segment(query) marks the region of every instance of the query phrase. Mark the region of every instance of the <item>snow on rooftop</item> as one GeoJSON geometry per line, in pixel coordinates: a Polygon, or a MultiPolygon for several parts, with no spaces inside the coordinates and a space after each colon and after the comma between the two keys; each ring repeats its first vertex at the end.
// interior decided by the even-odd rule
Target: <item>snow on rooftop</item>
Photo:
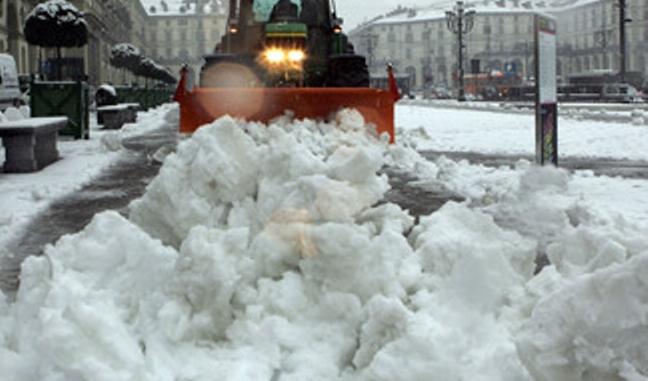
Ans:
{"type": "MultiPolygon", "coordinates": [[[[482,13],[528,13],[532,12],[537,13],[551,13],[595,3],[602,0],[469,0],[464,2],[467,8],[473,9],[482,13]]],[[[376,19],[371,24],[392,24],[433,20],[441,19],[445,18],[445,12],[452,9],[456,5],[456,0],[442,0],[430,6],[398,9],[376,19]]]]}
{"type": "Polygon", "coordinates": [[[142,5],[148,14],[152,16],[174,16],[183,15],[204,14],[221,13],[224,8],[222,0],[140,0],[142,5]]]}

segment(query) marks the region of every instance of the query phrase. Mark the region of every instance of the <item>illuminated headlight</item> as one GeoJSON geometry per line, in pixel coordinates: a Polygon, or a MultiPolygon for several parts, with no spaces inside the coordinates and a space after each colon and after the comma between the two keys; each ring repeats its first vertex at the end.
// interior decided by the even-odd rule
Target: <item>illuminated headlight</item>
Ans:
{"type": "Polygon", "coordinates": [[[305,56],[304,52],[300,50],[290,50],[288,54],[288,59],[292,62],[300,62],[304,60],[305,56]]]}
{"type": "Polygon", "coordinates": [[[267,49],[264,54],[267,61],[272,64],[278,64],[284,62],[286,58],[286,55],[284,51],[279,49],[267,49]]]}

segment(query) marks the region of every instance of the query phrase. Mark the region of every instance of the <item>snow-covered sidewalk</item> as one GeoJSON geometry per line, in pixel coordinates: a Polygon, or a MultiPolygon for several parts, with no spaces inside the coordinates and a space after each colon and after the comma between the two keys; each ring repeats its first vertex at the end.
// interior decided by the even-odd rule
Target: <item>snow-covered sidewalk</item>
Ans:
{"type": "MultiPolygon", "coordinates": [[[[103,131],[97,126],[95,117],[91,118],[91,140],[60,140],[58,144],[61,159],[38,172],[29,174],[10,174],[0,173],[0,252],[0,257],[7,255],[7,247],[10,242],[23,232],[30,219],[45,209],[52,201],[78,189],[90,181],[116,161],[123,155],[120,139],[145,133],[165,123],[164,116],[171,110],[175,109],[175,105],[166,105],[160,108],[139,114],[137,124],[125,126],[123,130],[115,131],[103,131]]],[[[0,148],[0,162],[4,162],[4,150],[0,148]]]]}
{"type": "Polygon", "coordinates": [[[643,212],[612,209],[589,189],[599,178],[519,162],[514,168],[488,168],[442,158],[430,163],[407,145],[416,140],[420,145],[435,144],[415,134],[394,147],[367,133],[357,113],[345,111],[329,124],[280,118],[271,127],[224,118],[199,130],[169,157],[143,197],[132,204],[130,219],[113,212],[99,214],[83,232],[64,238],[46,251],[46,257],[28,259],[23,266],[23,282],[15,304],[0,303],[0,374],[23,381],[51,381],[67,379],[128,380],[334,381],[455,380],[513,381],[644,380],[648,375],[646,321],[648,314],[648,230],[640,218],[643,212]],[[387,177],[379,172],[385,164],[418,175],[422,186],[442,186],[466,197],[463,203],[452,202],[414,226],[414,219],[395,204],[376,205],[389,188],[387,177]],[[536,256],[547,256],[553,264],[534,276],[536,256]]]}

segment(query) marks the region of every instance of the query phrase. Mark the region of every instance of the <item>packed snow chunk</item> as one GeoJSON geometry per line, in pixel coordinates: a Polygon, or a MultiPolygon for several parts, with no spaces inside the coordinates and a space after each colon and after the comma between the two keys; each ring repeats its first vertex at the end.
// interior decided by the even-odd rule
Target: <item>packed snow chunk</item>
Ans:
{"type": "Polygon", "coordinates": [[[146,325],[141,316],[158,311],[165,303],[164,291],[168,280],[173,274],[177,254],[174,250],[164,247],[114,211],[97,215],[83,231],[75,235],[63,237],[55,246],[47,248],[45,257],[31,257],[24,262],[21,275],[21,285],[13,311],[14,327],[9,339],[15,349],[29,364],[26,368],[15,370],[23,377],[10,379],[32,380],[85,379],[109,380],[118,379],[144,379],[146,360],[145,351],[139,335],[134,333],[140,324],[146,325]]]}
{"type": "Polygon", "coordinates": [[[536,166],[531,168],[524,174],[520,180],[520,192],[537,192],[546,190],[550,190],[558,192],[565,192],[568,188],[569,176],[567,171],[548,166],[544,166],[540,167],[536,166]]]}
{"type": "Polygon", "coordinates": [[[256,179],[259,168],[259,159],[256,153],[256,146],[254,142],[240,127],[232,118],[223,118],[206,128],[202,128],[197,131],[194,138],[181,145],[178,149],[178,156],[189,163],[188,168],[192,176],[191,188],[196,190],[199,196],[218,202],[224,203],[242,200],[246,197],[253,195],[256,190],[256,179]]]}
{"type": "Polygon", "coordinates": [[[564,275],[570,277],[593,272],[596,270],[609,266],[615,263],[623,263],[629,255],[628,250],[624,245],[608,235],[606,231],[599,229],[599,230],[583,227],[579,227],[574,231],[569,233],[548,247],[547,251],[550,262],[564,275]]]}
{"type": "Polygon", "coordinates": [[[547,245],[561,237],[573,228],[570,218],[569,211],[574,208],[577,201],[567,195],[569,187],[569,174],[564,170],[551,167],[530,167],[519,178],[519,185],[508,194],[503,196],[499,202],[486,209],[489,214],[493,215],[498,224],[504,228],[514,230],[525,236],[537,239],[539,246],[539,251],[543,253],[547,245]]]}
{"type": "Polygon", "coordinates": [[[357,222],[370,225],[374,234],[379,234],[385,231],[392,231],[400,233],[405,233],[411,229],[414,225],[414,219],[409,213],[405,211],[399,206],[395,204],[388,203],[367,210],[361,213],[358,217],[357,222]]]}
{"type": "Polygon", "coordinates": [[[122,138],[120,133],[116,131],[107,131],[101,136],[100,141],[102,146],[106,151],[111,152],[119,151],[122,147],[122,138]]]}
{"type": "Polygon", "coordinates": [[[360,367],[358,380],[367,381],[415,380],[470,380],[489,381],[496,380],[511,381],[530,380],[526,371],[517,358],[514,344],[506,326],[495,321],[492,316],[473,315],[459,309],[449,309],[442,303],[433,304],[418,312],[412,312],[400,306],[394,299],[377,303],[370,303],[368,310],[372,312],[367,323],[363,326],[359,349],[353,362],[360,367]],[[359,366],[369,361],[366,367],[359,366]]]}
{"type": "Polygon", "coordinates": [[[23,117],[24,118],[30,118],[31,116],[31,110],[30,106],[24,105],[19,107],[19,111],[23,117]]]}
{"type": "MultiPolygon", "coordinates": [[[[260,197],[261,205],[272,205],[272,215],[274,220],[278,213],[282,215],[305,211],[308,221],[317,222],[333,221],[338,222],[353,222],[354,218],[362,211],[368,208],[382,197],[384,187],[379,187],[377,192],[367,192],[359,187],[343,182],[333,180],[323,175],[316,175],[304,177],[283,187],[282,198],[278,204],[263,203],[264,198],[260,197]]],[[[271,212],[263,208],[267,215],[271,212]]]]}
{"type": "Polygon", "coordinates": [[[648,336],[645,331],[648,318],[648,252],[627,261],[581,277],[545,297],[537,303],[530,320],[524,326],[518,337],[517,343],[519,355],[536,381],[597,381],[620,380],[636,381],[648,379],[648,336]]]}
{"type": "Polygon", "coordinates": [[[319,226],[314,226],[307,230],[309,245],[313,250],[312,254],[301,261],[300,267],[305,279],[320,285],[324,291],[332,291],[353,293],[365,301],[378,294],[394,297],[404,297],[411,281],[409,276],[411,264],[405,260],[414,254],[403,235],[389,231],[372,238],[366,230],[353,225],[348,225],[330,223],[319,226]]]}
{"type": "Polygon", "coordinates": [[[491,216],[470,209],[464,205],[450,202],[436,213],[422,219],[421,224],[413,230],[414,245],[425,272],[449,285],[446,290],[454,295],[458,302],[467,304],[484,312],[494,311],[506,303],[509,296],[532,277],[534,269],[536,243],[514,232],[504,230],[496,224],[491,216]]]}
{"type": "Polygon", "coordinates": [[[192,228],[198,225],[217,226],[225,216],[225,205],[229,202],[240,201],[256,193],[260,162],[254,142],[237,124],[233,119],[226,117],[198,130],[192,138],[180,143],[176,154],[171,154],[167,159],[158,176],[149,185],[144,196],[131,204],[130,218],[155,237],[177,247],[192,228]]]}
{"type": "Polygon", "coordinates": [[[405,333],[407,326],[407,320],[411,317],[412,313],[397,299],[390,299],[380,296],[376,296],[369,302],[365,308],[366,311],[365,322],[362,327],[362,331],[360,339],[360,344],[353,360],[354,365],[359,368],[365,368],[372,362],[377,352],[391,342],[399,338],[405,333]]]}
{"type": "Polygon", "coordinates": [[[13,107],[9,107],[4,111],[4,115],[7,120],[11,122],[15,121],[19,121],[25,119],[23,115],[17,108],[13,107]]]}
{"type": "Polygon", "coordinates": [[[172,337],[178,340],[192,337],[211,338],[215,340],[224,338],[225,331],[233,319],[233,309],[230,303],[238,286],[246,281],[251,284],[254,274],[252,260],[242,254],[247,250],[249,229],[242,228],[224,231],[198,226],[192,230],[183,244],[180,252],[181,256],[176,269],[175,289],[183,294],[192,308],[191,321],[181,330],[174,328],[172,337]]]}
{"type": "Polygon", "coordinates": [[[346,147],[342,146],[328,159],[333,177],[339,180],[354,183],[361,183],[366,182],[375,177],[375,174],[381,169],[383,162],[381,149],[369,147],[346,147]]]}

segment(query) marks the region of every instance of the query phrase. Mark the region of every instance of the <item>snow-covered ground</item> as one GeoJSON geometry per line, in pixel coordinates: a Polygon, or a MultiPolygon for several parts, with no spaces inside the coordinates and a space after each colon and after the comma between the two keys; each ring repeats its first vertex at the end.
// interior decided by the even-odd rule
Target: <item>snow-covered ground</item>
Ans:
{"type": "MultiPolygon", "coordinates": [[[[530,114],[468,110],[421,106],[404,106],[397,107],[397,128],[406,129],[423,127],[432,139],[422,144],[418,148],[442,151],[466,151],[488,153],[499,153],[533,155],[535,150],[535,127],[534,116],[530,114]]],[[[648,160],[648,124],[635,125],[627,123],[618,123],[587,121],[570,118],[559,118],[559,152],[561,156],[598,157],[640,160],[648,160]]]]}
{"type": "MultiPolygon", "coordinates": [[[[113,212],[99,214],[86,229],[47,248],[45,257],[28,259],[23,266],[22,284],[15,303],[0,302],[0,374],[12,380],[281,380],[544,380],[648,380],[648,298],[648,229],[645,206],[638,207],[646,182],[594,177],[588,172],[569,173],[560,169],[534,167],[524,160],[512,167],[490,168],[441,158],[433,162],[424,159],[411,146],[513,153],[532,153],[532,128],[518,119],[453,111],[433,115],[425,110],[399,107],[398,124],[409,128],[395,147],[367,133],[359,116],[348,110],[328,124],[279,118],[271,127],[224,118],[198,131],[167,158],[157,178],[149,186],[145,195],[131,205],[130,219],[113,212]],[[389,188],[387,176],[378,173],[384,164],[417,175],[421,186],[442,186],[467,198],[463,203],[451,202],[414,226],[414,219],[394,204],[376,204],[389,188]],[[547,256],[553,263],[534,276],[536,256],[547,256]],[[416,129],[425,126],[431,138],[416,129]]],[[[566,132],[564,151],[591,156],[610,156],[597,142],[580,149],[566,132]]],[[[629,147],[639,143],[633,126],[623,138],[629,147]]]]}
{"type": "MultiPolygon", "coordinates": [[[[0,174],[0,248],[0,257],[8,254],[6,250],[9,242],[22,232],[30,219],[43,210],[54,200],[76,190],[96,176],[117,160],[123,155],[120,138],[146,133],[149,129],[158,127],[164,122],[162,118],[174,107],[169,105],[146,113],[139,113],[139,123],[135,125],[128,125],[119,131],[103,131],[98,128],[95,117],[91,117],[91,140],[61,140],[58,144],[61,159],[38,172],[29,174],[0,174]]],[[[4,162],[4,149],[0,147],[0,162],[4,162]]],[[[8,112],[14,115],[14,110],[8,112]]]]}

